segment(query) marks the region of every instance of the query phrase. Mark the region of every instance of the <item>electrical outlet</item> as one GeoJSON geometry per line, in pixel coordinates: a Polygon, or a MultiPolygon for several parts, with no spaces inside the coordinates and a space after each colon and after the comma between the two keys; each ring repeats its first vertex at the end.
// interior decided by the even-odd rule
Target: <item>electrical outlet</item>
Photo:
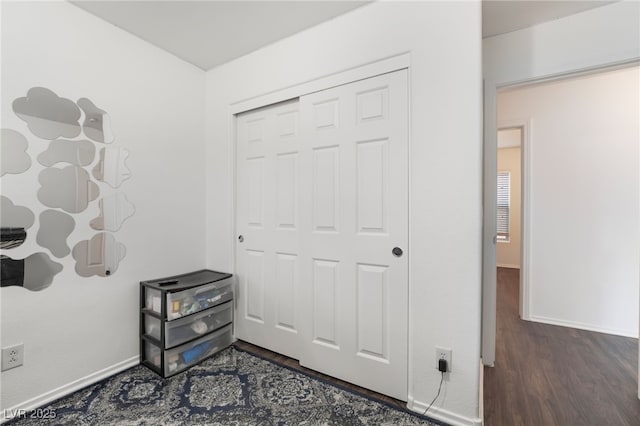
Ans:
{"type": "Polygon", "coordinates": [[[23,365],[24,344],[20,344],[16,345],[2,349],[2,371],[8,370],[23,365]]]}
{"type": "Polygon", "coordinates": [[[447,372],[451,372],[452,370],[452,350],[448,348],[436,347],[436,353],[435,368],[438,369],[438,366],[439,360],[443,359],[447,361],[447,372]]]}

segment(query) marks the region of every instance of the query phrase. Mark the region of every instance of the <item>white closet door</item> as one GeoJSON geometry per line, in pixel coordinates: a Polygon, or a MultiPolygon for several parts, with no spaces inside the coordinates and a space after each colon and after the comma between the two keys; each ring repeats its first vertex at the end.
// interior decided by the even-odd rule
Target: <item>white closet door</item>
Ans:
{"type": "Polygon", "coordinates": [[[303,96],[300,100],[301,137],[300,154],[301,180],[300,229],[305,231],[301,236],[300,260],[302,305],[300,324],[304,339],[300,361],[302,365],[402,400],[407,400],[407,370],[408,272],[407,254],[393,255],[393,249],[406,251],[408,243],[408,124],[407,70],[402,70],[303,96]]]}
{"type": "Polygon", "coordinates": [[[299,325],[301,315],[298,286],[300,269],[299,176],[299,152],[300,148],[298,106],[297,100],[241,114],[237,121],[237,177],[236,228],[238,232],[236,247],[236,275],[239,281],[239,289],[235,326],[236,337],[294,358],[299,359],[300,344],[299,325]]]}

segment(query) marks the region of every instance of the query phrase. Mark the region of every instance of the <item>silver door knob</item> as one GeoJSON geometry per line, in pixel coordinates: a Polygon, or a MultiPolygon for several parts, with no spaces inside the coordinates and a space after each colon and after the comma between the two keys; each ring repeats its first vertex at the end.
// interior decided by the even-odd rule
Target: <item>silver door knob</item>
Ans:
{"type": "Polygon", "coordinates": [[[244,239],[243,235],[239,235],[238,238],[238,240],[241,244],[244,240],[244,239]]]}
{"type": "Polygon", "coordinates": [[[402,249],[398,247],[394,247],[392,250],[392,254],[396,257],[401,257],[403,255],[403,251],[402,249]]]}

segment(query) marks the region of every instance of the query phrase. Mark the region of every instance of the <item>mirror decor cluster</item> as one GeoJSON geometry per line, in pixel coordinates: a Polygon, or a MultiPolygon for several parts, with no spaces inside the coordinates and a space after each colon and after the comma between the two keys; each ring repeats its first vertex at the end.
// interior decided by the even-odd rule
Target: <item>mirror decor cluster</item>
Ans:
{"type": "Polygon", "coordinates": [[[126,220],[134,214],[136,208],[118,188],[132,175],[126,164],[130,152],[122,147],[108,145],[115,141],[109,114],[85,97],[76,102],[58,95],[48,88],[33,87],[27,91],[26,96],[15,99],[12,104],[13,111],[27,126],[24,134],[12,129],[1,129],[0,145],[2,185],[39,188],[31,196],[45,207],[39,214],[35,243],[50,252],[38,252],[21,259],[12,258],[4,252],[22,246],[25,241],[33,239],[31,227],[36,223],[33,211],[27,207],[16,204],[5,195],[0,199],[1,245],[1,287],[18,286],[34,292],[50,287],[55,275],[62,271],[63,265],[52,260],[51,256],[62,259],[70,255],[76,260],[75,271],[82,277],[96,276],[107,277],[115,274],[126,253],[126,248],[112,233],[119,231],[126,220]],[[77,226],[74,216],[94,207],[97,215],[86,225],[97,232],[90,239],[78,241],[72,249],[68,242],[75,230],[87,226],[77,226]],[[28,150],[36,150],[40,170],[33,185],[13,181],[9,175],[20,175],[30,169],[33,162],[28,150]]]}

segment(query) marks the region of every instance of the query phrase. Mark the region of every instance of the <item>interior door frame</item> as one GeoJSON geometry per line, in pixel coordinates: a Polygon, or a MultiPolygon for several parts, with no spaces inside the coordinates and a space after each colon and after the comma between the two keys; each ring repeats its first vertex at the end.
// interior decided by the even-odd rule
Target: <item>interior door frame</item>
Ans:
{"type": "Polygon", "coordinates": [[[495,361],[496,320],[497,301],[497,231],[496,227],[497,181],[497,135],[499,130],[510,128],[522,128],[521,165],[521,248],[519,306],[519,314],[522,319],[530,320],[529,266],[530,262],[528,240],[530,234],[529,209],[530,203],[530,154],[531,146],[530,142],[532,125],[530,119],[497,122],[497,95],[500,89],[493,80],[484,80],[483,122],[484,120],[483,151],[484,160],[483,169],[483,228],[482,275],[482,338],[481,359],[484,366],[494,367],[495,361]]]}
{"type": "Polygon", "coordinates": [[[483,198],[482,263],[482,303],[481,360],[483,365],[493,367],[495,362],[497,291],[496,251],[497,235],[496,221],[497,201],[497,98],[496,82],[484,79],[483,125],[483,198]]]}
{"type": "MultiPolygon", "coordinates": [[[[484,155],[483,174],[484,180],[483,185],[486,190],[488,170],[494,164],[497,174],[497,157],[494,163],[486,157],[493,151],[497,151],[497,93],[501,90],[595,73],[640,65],[640,59],[636,58],[630,60],[626,60],[573,69],[548,75],[538,76],[532,75],[531,77],[516,81],[507,81],[499,82],[489,79],[484,79],[484,93],[483,112],[484,136],[483,143],[484,155]]],[[[492,202],[495,206],[497,199],[487,200],[488,193],[484,192],[483,197],[483,266],[482,289],[482,327],[481,334],[482,348],[481,353],[482,365],[494,367],[495,361],[496,315],[496,281],[484,274],[487,267],[487,261],[491,253],[486,254],[485,250],[491,250],[487,243],[491,230],[495,231],[495,222],[492,228],[487,226],[490,217],[496,216],[486,209],[492,202]]],[[[530,204],[530,187],[522,189],[527,190],[528,197],[526,209],[523,197],[523,229],[525,226],[524,219],[530,220],[529,210],[530,204]]],[[[522,252],[522,259],[527,258],[527,269],[530,269],[530,250],[528,246],[523,245],[522,252]]],[[[528,140],[531,141],[532,129],[532,124],[529,120],[529,128],[528,140]]],[[[530,298],[530,281],[527,279],[527,297],[530,298]]],[[[638,378],[640,378],[640,356],[638,362],[638,378]]],[[[640,400],[640,379],[638,385],[638,397],[640,400]]],[[[531,142],[529,146],[529,159],[531,155],[531,142]]],[[[529,171],[527,171],[526,178],[530,181],[529,171]]],[[[493,254],[495,260],[495,245],[493,245],[493,254]]],[[[637,347],[640,353],[640,341],[637,347]]],[[[528,235],[532,232],[527,227],[528,235]]],[[[526,177],[523,169],[523,180],[526,177]]]]}
{"type": "Polygon", "coordinates": [[[521,228],[520,233],[521,243],[519,248],[520,252],[519,309],[519,315],[522,320],[530,320],[530,290],[529,286],[530,278],[529,272],[530,258],[529,239],[531,234],[529,209],[530,203],[530,184],[531,144],[528,142],[531,140],[532,122],[531,118],[524,118],[522,119],[497,121],[497,131],[509,129],[521,129],[521,135],[521,219],[521,228]]]}
{"type": "MultiPolygon", "coordinates": [[[[236,257],[237,233],[236,213],[237,209],[237,133],[238,115],[244,112],[290,100],[319,91],[400,70],[406,69],[408,73],[408,115],[407,120],[408,130],[407,137],[409,159],[411,156],[411,148],[412,144],[411,129],[411,52],[404,52],[326,75],[294,85],[233,102],[227,106],[227,118],[231,131],[226,141],[233,147],[229,151],[228,162],[232,176],[229,189],[231,195],[230,212],[231,224],[228,238],[232,273],[237,276],[237,261],[236,257]]],[[[410,266],[412,257],[412,221],[410,213],[407,222],[408,241],[407,256],[408,297],[407,304],[407,394],[410,395],[413,387],[412,369],[412,354],[413,343],[411,338],[413,327],[411,306],[410,302],[412,295],[412,275],[410,266]]],[[[411,212],[411,165],[409,161],[407,173],[408,177],[408,211],[411,212]]],[[[239,300],[240,282],[236,278],[234,291],[235,293],[234,302],[236,309],[239,300]]]]}

